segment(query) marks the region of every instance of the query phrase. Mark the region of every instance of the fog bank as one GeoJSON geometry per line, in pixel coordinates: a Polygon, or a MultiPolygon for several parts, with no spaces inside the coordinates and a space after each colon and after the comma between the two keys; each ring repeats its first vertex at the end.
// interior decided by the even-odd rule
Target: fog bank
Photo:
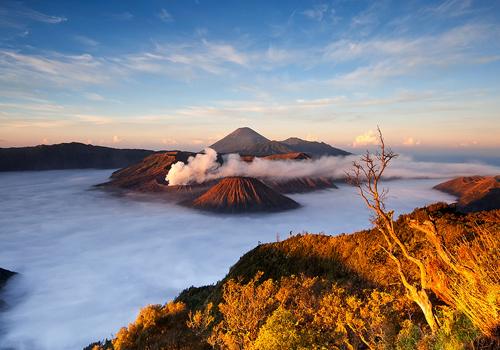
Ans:
{"type": "MultiPolygon", "coordinates": [[[[6,286],[5,298],[12,306],[6,313],[0,314],[0,348],[55,350],[79,349],[93,341],[109,337],[135,318],[140,308],[151,303],[164,303],[188,286],[210,284],[222,278],[243,253],[256,246],[258,241],[267,242],[275,240],[278,233],[283,240],[292,231],[296,233],[304,231],[334,234],[359,230],[369,226],[369,214],[351,186],[340,185],[339,189],[289,196],[303,205],[302,209],[269,215],[227,216],[205,214],[168,203],[139,200],[134,195],[119,197],[88,188],[106,180],[112,171],[79,170],[11,173],[0,173],[0,266],[21,273],[6,286]]],[[[390,187],[389,206],[397,209],[397,213],[410,211],[414,208],[434,201],[452,201],[452,197],[431,189],[439,180],[398,180],[386,184],[390,187]]]]}
{"type": "MultiPolygon", "coordinates": [[[[210,148],[206,148],[203,154],[198,154],[194,157],[190,157],[187,163],[179,162],[173,164],[166,178],[170,185],[185,185],[202,182],[229,176],[245,176],[261,178],[278,178],[285,179],[301,177],[321,177],[344,178],[346,172],[352,168],[352,162],[360,159],[357,155],[342,157],[325,156],[318,159],[302,160],[270,160],[256,157],[252,162],[243,161],[238,154],[225,155],[222,166],[217,161],[217,152],[210,148]]],[[[500,167],[477,163],[443,163],[416,161],[406,156],[400,156],[391,162],[391,166],[387,170],[384,176],[389,177],[416,179],[417,178],[446,178],[459,176],[482,175],[495,175],[500,173],[500,167]]]]}

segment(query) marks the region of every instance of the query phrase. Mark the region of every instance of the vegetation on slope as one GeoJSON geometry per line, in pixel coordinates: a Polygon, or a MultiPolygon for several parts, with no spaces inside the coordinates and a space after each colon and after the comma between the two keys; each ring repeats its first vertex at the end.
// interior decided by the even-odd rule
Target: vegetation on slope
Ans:
{"type": "MultiPolygon", "coordinates": [[[[94,344],[96,349],[364,349],[457,349],[481,346],[493,348],[498,340],[498,293],[492,302],[492,332],[487,336],[457,302],[448,299],[450,282],[441,272],[446,271],[441,265],[439,257],[427,240],[426,235],[407,225],[411,219],[422,222],[431,215],[434,219],[445,247],[453,256],[462,258],[482,256],[481,261],[464,260],[463,264],[474,263],[476,271],[498,270],[498,255],[484,255],[485,250],[498,253],[500,238],[500,211],[494,211],[463,214],[444,204],[436,204],[402,216],[395,222],[395,227],[410,253],[422,259],[430,276],[429,294],[434,305],[439,329],[433,334],[419,308],[407,298],[392,260],[383,250],[383,233],[374,229],[347,235],[333,236],[305,234],[292,237],[284,241],[260,245],[243,256],[231,269],[225,279],[213,286],[187,289],[175,301],[162,306],[149,306],[142,310],[136,322],[121,330],[112,341],[100,345],[94,344]],[[490,247],[484,247],[483,242],[489,242],[490,247]]],[[[402,262],[411,282],[419,281],[418,269],[408,262],[402,262]]]]}

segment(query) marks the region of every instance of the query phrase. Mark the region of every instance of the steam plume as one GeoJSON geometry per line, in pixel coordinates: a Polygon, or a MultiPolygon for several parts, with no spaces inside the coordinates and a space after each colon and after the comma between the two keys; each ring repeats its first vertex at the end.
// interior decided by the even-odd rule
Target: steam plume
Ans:
{"type": "MultiPolygon", "coordinates": [[[[339,157],[327,156],[318,159],[298,160],[270,160],[256,157],[252,162],[244,162],[238,154],[230,154],[224,157],[224,161],[222,165],[217,162],[217,151],[207,147],[204,152],[188,159],[187,164],[180,162],[173,164],[166,178],[170,185],[178,185],[199,184],[211,180],[229,176],[246,176],[260,178],[286,179],[306,177],[315,178],[319,177],[344,178],[345,172],[351,168],[353,160],[358,160],[358,156],[339,157]]],[[[500,167],[481,164],[453,163],[419,162],[413,160],[409,157],[402,156],[395,159],[393,164],[386,172],[386,177],[417,178],[446,178],[460,176],[500,174],[500,167]]]]}

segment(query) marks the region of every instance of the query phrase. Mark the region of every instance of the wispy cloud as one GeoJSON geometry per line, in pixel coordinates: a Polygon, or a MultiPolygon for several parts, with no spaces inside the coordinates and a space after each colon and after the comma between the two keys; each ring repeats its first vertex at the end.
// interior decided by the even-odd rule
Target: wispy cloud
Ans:
{"type": "Polygon", "coordinates": [[[429,14],[446,17],[455,17],[463,15],[471,12],[472,0],[446,0],[435,6],[429,6],[422,9],[422,13],[429,14]]]}
{"type": "Polygon", "coordinates": [[[312,20],[321,21],[322,21],[329,8],[329,5],[325,3],[321,3],[323,4],[317,4],[312,7],[314,8],[307,9],[301,12],[304,16],[312,20]]]}
{"type": "Polygon", "coordinates": [[[21,2],[15,1],[3,1],[0,5],[0,26],[18,28],[23,28],[30,22],[39,22],[49,24],[58,24],[67,21],[67,18],[63,16],[57,16],[45,14],[28,7],[21,2]]]}
{"type": "Polygon", "coordinates": [[[482,43],[488,42],[499,33],[499,28],[490,26],[475,24],[466,24],[451,29],[438,35],[409,38],[386,39],[380,38],[369,39],[360,41],[340,40],[332,43],[324,48],[323,59],[339,63],[344,62],[356,61],[362,63],[350,72],[342,74],[333,79],[332,82],[342,85],[373,84],[390,77],[405,75],[415,72],[422,68],[428,69],[434,67],[445,67],[460,64],[479,64],[483,62],[487,63],[487,60],[481,61],[476,49],[482,43]]]}
{"type": "Polygon", "coordinates": [[[118,59],[117,61],[130,69],[151,73],[157,73],[164,74],[184,80],[190,80],[194,78],[201,72],[213,74],[221,74],[227,72],[228,69],[227,64],[233,64],[239,66],[246,66],[249,60],[248,56],[231,45],[226,43],[209,41],[203,38],[201,41],[187,42],[176,44],[157,44],[154,51],[136,54],[132,54],[118,59]]]}
{"type": "Polygon", "coordinates": [[[163,8],[162,7],[159,13],[158,14],[158,18],[159,16],[160,20],[166,23],[173,22],[174,20],[173,16],[165,9],[163,8]]]}
{"type": "Polygon", "coordinates": [[[102,83],[109,80],[111,72],[102,69],[105,62],[101,59],[97,59],[91,55],[87,54],[77,55],[65,55],[58,53],[47,53],[43,55],[38,54],[30,55],[10,50],[0,50],[0,80],[5,83],[34,84],[43,84],[47,82],[57,85],[77,85],[81,83],[102,83]]]}
{"type": "Polygon", "coordinates": [[[379,2],[375,2],[367,8],[351,18],[350,25],[353,30],[362,35],[366,35],[372,31],[372,29],[378,26],[380,22],[380,18],[382,9],[385,3],[381,1],[379,2]]]}

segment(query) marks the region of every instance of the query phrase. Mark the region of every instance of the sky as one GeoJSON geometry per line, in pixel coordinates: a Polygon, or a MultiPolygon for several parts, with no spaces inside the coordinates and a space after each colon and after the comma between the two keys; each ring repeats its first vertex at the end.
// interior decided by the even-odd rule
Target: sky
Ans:
{"type": "Polygon", "coordinates": [[[320,140],[348,150],[362,149],[374,143],[377,125],[381,127],[388,143],[409,153],[433,152],[499,154],[500,141],[500,1],[447,0],[433,1],[227,1],[189,0],[133,1],[19,1],[1,0],[0,5],[0,147],[22,146],[73,141],[119,147],[199,150],[239,127],[249,126],[271,139],[279,140],[294,136],[310,140],[320,140]]]}

